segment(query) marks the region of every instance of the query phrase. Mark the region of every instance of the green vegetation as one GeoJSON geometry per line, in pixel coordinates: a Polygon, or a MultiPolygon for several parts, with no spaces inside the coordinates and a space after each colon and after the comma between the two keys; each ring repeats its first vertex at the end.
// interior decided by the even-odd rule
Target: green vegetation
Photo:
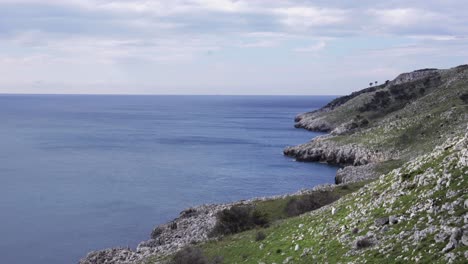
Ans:
{"type": "Polygon", "coordinates": [[[217,215],[217,223],[211,235],[214,236],[233,234],[248,230],[268,227],[271,223],[294,216],[299,215],[314,210],[331,203],[346,195],[355,191],[361,187],[367,182],[361,182],[338,186],[329,190],[321,190],[302,195],[290,196],[283,198],[273,199],[262,201],[257,201],[250,205],[238,205],[222,211],[217,215]]]}
{"type": "Polygon", "coordinates": [[[372,167],[375,173],[381,175],[377,179],[345,185],[301,195],[254,202],[247,207],[234,207],[221,213],[218,219],[217,234],[224,234],[216,239],[196,246],[207,260],[222,256],[225,263],[439,263],[466,263],[465,253],[468,249],[461,241],[457,232],[462,232],[468,210],[465,205],[468,198],[468,168],[466,164],[468,141],[466,131],[468,120],[468,66],[461,66],[449,70],[433,72],[427,77],[397,84],[388,82],[336,99],[326,106],[326,110],[306,114],[338,128],[339,132],[322,139],[334,142],[331,146],[339,148],[348,145],[357,146],[379,153],[390,153],[389,157],[372,167]],[[452,244],[452,237],[460,242],[452,244]]]}
{"type": "Polygon", "coordinates": [[[200,249],[192,246],[190,246],[183,249],[176,253],[170,262],[170,264],[219,264],[223,263],[223,258],[218,256],[213,257],[210,261],[207,257],[206,257],[200,249]]]}
{"type": "Polygon", "coordinates": [[[226,235],[233,234],[258,227],[265,227],[269,225],[269,220],[266,213],[256,209],[249,205],[237,205],[227,209],[226,209],[218,213],[216,226],[215,226],[211,235],[212,236],[226,235]]]}
{"type": "MultiPolygon", "coordinates": [[[[201,245],[202,250],[209,256],[220,255],[225,256],[225,263],[256,263],[260,262],[271,263],[283,263],[289,256],[294,263],[312,263],[361,262],[365,260],[369,263],[379,262],[386,263],[406,263],[417,258],[423,263],[446,263],[441,252],[446,243],[435,243],[433,238],[434,234],[424,237],[413,246],[410,237],[415,229],[425,230],[430,225],[427,221],[429,215],[426,211],[416,212],[410,219],[410,213],[415,205],[415,201],[419,201],[421,196],[436,200],[439,205],[448,204],[462,197],[467,197],[468,183],[466,178],[467,168],[456,168],[456,160],[446,163],[453,158],[454,152],[445,151],[433,158],[425,160],[416,169],[414,164],[407,164],[402,168],[413,178],[406,180],[414,184],[414,176],[421,175],[430,171],[444,171],[453,177],[447,188],[431,194],[431,190],[437,184],[435,178],[425,187],[415,188],[401,196],[393,196],[392,192],[396,193],[400,190],[389,191],[389,185],[394,184],[398,179],[393,171],[384,176],[380,180],[369,184],[354,194],[346,196],[335,204],[336,210],[334,215],[329,208],[285,220],[263,230],[266,235],[264,240],[256,241],[254,231],[245,232],[201,245]],[[390,226],[384,236],[385,242],[377,241],[365,236],[369,232],[379,232],[374,229],[374,219],[390,215],[403,216],[405,220],[390,226]],[[388,197],[398,197],[395,202],[387,207],[383,206],[387,201],[381,197],[380,190],[385,190],[392,195],[388,197]],[[348,217],[355,212],[367,211],[360,216],[354,215],[361,221],[348,217]],[[459,194],[449,199],[446,195],[449,190],[459,194]],[[361,252],[358,254],[350,254],[350,252],[361,252]],[[377,248],[374,243],[380,244],[377,248]]],[[[448,210],[433,216],[432,224],[437,224],[453,215],[448,210]]],[[[468,213],[462,204],[455,207],[455,215],[462,215],[468,213]]],[[[454,253],[461,252],[467,248],[462,246],[453,250],[454,253]]],[[[463,259],[459,258],[453,263],[464,263],[463,259]]]]}

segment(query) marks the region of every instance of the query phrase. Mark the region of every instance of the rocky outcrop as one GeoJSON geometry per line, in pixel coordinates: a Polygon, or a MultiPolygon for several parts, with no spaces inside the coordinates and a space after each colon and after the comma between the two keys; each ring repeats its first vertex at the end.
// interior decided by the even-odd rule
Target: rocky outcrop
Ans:
{"type": "Polygon", "coordinates": [[[336,174],[335,179],[335,184],[342,184],[362,181],[376,178],[380,175],[375,171],[376,163],[369,163],[369,164],[358,166],[349,166],[339,169],[336,174]]]}
{"type": "Polygon", "coordinates": [[[118,263],[125,264],[129,263],[133,263],[142,259],[138,253],[133,251],[128,248],[115,248],[111,249],[108,249],[97,251],[90,252],[84,259],[80,260],[79,264],[99,264],[118,263]]]}
{"type": "Polygon", "coordinates": [[[324,162],[343,166],[343,168],[339,169],[335,177],[335,184],[348,183],[362,181],[376,178],[378,174],[375,170],[376,164],[383,161],[391,159],[395,155],[391,153],[388,153],[376,150],[371,150],[357,144],[341,145],[336,143],[327,136],[321,136],[323,137],[318,137],[308,143],[284,149],[284,155],[292,157],[299,161],[316,162],[324,162]]]}
{"type": "Polygon", "coordinates": [[[391,83],[391,84],[396,85],[409,82],[428,77],[429,76],[433,76],[439,73],[441,71],[437,69],[420,69],[422,70],[418,70],[411,72],[407,73],[403,73],[397,76],[391,83]]]}
{"type": "Polygon", "coordinates": [[[354,166],[365,165],[369,163],[379,162],[390,158],[391,154],[378,151],[379,150],[371,150],[357,144],[340,145],[329,139],[329,137],[318,137],[308,143],[292,147],[288,147],[284,149],[283,153],[287,156],[293,157],[299,161],[326,162],[330,164],[335,164],[345,166],[353,165],[354,166]]]}
{"type": "Polygon", "coordinates": [[[180,213],[179,217],[168,223],[160,225],[153,229],[151,235],[151,239],[140,243],[134,251],[127,248],[108,249],[89,253],[87,257],[78,262],[82,264],[127,263],[134,263],[145,258],[153,255],[164,256],[173,253],[190,244],[209,240],[208,235],[216,224],[216,216],[219,211],[227,209],[236,204],[247,203],[250,201],[227,204],[221,204],[203,205],[185,210],[180,213]]]}
{"type": "Polygon", "coordinates": [[[296,116],[295,120],[296,122],[295,127],[298,128],[303,128],[311,131],[322,132],[328,132],[334,129],[334,126],[328,121],[327,121],[325,117],[320,115],[322,112],[322,110],[319,111],[301,114],[297,116],[296,116]]]}

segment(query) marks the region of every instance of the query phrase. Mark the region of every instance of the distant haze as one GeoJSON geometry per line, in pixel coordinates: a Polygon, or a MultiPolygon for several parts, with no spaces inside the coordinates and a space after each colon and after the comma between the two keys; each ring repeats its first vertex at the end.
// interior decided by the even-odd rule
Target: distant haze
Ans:
{"type": "Polygon", "coordinates": [[[468,0],[367,1],[321,1],[294,0],[282,1],[252,0],[65,0],[0,0],[0,93],[149,94],[343,94],[365,87],[372,81],[384,82],[402,72],[426,67],[447,68],[468,62],[468,0]]]}

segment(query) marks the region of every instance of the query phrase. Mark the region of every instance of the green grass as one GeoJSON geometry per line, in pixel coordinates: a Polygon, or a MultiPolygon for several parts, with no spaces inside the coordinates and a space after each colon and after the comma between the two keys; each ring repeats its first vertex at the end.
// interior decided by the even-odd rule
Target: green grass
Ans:
{"type": "MultiPolygon", "coordinates": [[[[398,180],[392,173],[388,173],[383,179],[370,183],[356,193],[345,196],[334,205],[337,209],[335,216],[327,209],[280,221],[270,227],[263,230],[266,235],[265,241],[255,241],[256,230],[251,231],[226,237],[221,240],[207,243],[200,246],[208,256],[223,256],[226,263],[281,263],[288,257],[292,257],[292,263],[339,263],[356,262],[360,263],[365,260],[369,263],[409,263],[413,257],[420,257],[421,263],[445,263],[443,256],[440,252],[446,243],[435,243],[431,234],[424,238],[414,247],[409,239],[402,239],[394,238],[383,243],[392,246],[381,251],[373,247],[361,250],[359,254],[348,254],[352,248],[351,241],[371,230],[374,219],[384,216],[395,215],[407,215],[409,208],[434,186],[422,186],[409,191],[404,195],[400,196],[391,207],[375,206],[369,206],[370,202],[379,196],[379,190],[389,191],[389,187],[393,181],[398,180]],[[353,234],[350,229],[341,232],[341,226],[352,225],[353,221],[346,217],[352,212],[362,210],[357,207],[358,203],[363,204],[367,211],[367,220],[358,223],[356,227],[360,230],[357,234],[353,234]],[[304,248],[311,248],[309,255],[301,257],[304,248]],[[339,240],[343,236],[347,236],[345,244],[339,240]],[[299,251],[294,250],[296,244],[300,246],[299,251]],[[404,248],[410,249],[405,252],[404,248]],[[429,249],[432,253],[428,254],[429,249]]],[[[407,165],[402,167],[412,176],[407,181],[413,180],[415,176],[429,169],[450,172],[454,178],[447,190],[465,193],[468,188],[467,178],[462,176],[468,174],[467,168],[456,169],[454,164],[446,164],[445,160],[452,152],[446,151],[434,159],[427,160],[418,168],[413,169],[407,165]]],[[[413,218],[389,227],[388,235],[395,235],[405,232],[412,232],[413,228],[424,229],[428,223],[419,219],[427,219],[427,212],[419,212],[413,218]]],[[[438,200],[440,204],[455,201],[459,196],[446,198],[447,188],[424,198],[430,198],[438,200]]],[[[462,206],[456,208],[455,215],[462,215],[467,212],[462,206]]],[[[464,252],[457,249],[452,252],[464,252]]],[[[346,189],[339,190],[349,193],[346,189]]],[[[433,224],[439,224],[434,220],[433,224]]]]}
{"type": "MultiPolygon", "coordinates": [[[[272,222],[288,218],[288,216],[285,211],[287,205],[290,200],[295,199],[300,199],[303,195],[297,196],[289,196],[285,198],[276,199],[261,201],[254,202],[255,209],[267,215],[271,223],[272,222]]],[[[330,192],[338,198],[340,198],[350,193],[354,192],[363,186],[370,181],[363,181],[361,182],[353,183],[342,185],[336,187],[330,192]]]]}

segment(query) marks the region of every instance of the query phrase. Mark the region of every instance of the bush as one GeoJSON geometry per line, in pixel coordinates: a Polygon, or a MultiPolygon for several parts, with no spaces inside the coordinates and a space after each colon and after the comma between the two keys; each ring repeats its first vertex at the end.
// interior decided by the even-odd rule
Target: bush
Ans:
{"type": "Polygon", "coordinates": [[[169,263],[174,264],[208,264],[208,262],[202,251],[198,248],[192,247],[186,247],[175,254],[171,262],[169,263]]]}
{"type": "Polygon", "coordinates": [[[360,106],[359,111],[363,112],[380,109],[380,108],[384,108],[390,105],[391,101],[391,94],[387,91],[377,91],[374,95],[370,102],[369,102],[365,104],[361,107],[360,106]]]}
{"type": "Polygon", "coordinates": [[[162,228],[158,226],[159,227],[154,228],[151,234],[151,238],[154,239],[156,239],[162,234],[163,230],[162,228]]]}
{"type": "Polygon", "coordinates": [[[355,245],[356,249],[361,249],[365,248],[370,247],[373,245],[373,241],[369,238],[367,237],[365,237],[357,240],[355,245]]]}
{"type": "Polygon", "coordinates": [[[265,233],[261,231],[260,231],[256,233],[256,237],[255,240],[257,241],[261,241],[265,239],[266,237],[265,233]]]}
{"type": "Polygon", "coordinates": [[[223,258],[219,256],[214,257],[212,261],[209,261],[203,253],[201,249],[194,247],[190,246],[184,248],[176,253],[173,258],[171,262],[168,263],[173,264],[222,264],[223,262],[223,258]]]}
{"type": "Polygon", "coordinates": [[[285,213],[289,216],[296,216],[319,208],[323,206],[331,203],[335,201],[339,198],[336,194],[328,191],[321,191],[319,192],[315,192],[298,198],[294,198],[290,200],[287,204],[285,208],[285,213]]]}
{"type": "Polygon", "coordinates": [[[251,206],[234,206],[229,209],[226,209],[218,213],[217,218],[217,222],[212,232],[211,231],[211,236],[232,234],[252,229],[258,227],[266,227],[269,223],[267,215],[255,209],[251,206]]]}
{"type": "Polygon", "coordinates": [[[360,127],[363,127],[368,125],[369,124],[369,120],[364,118],[365,119],[362,119],[360,123],[360,127]]]}
{"type": "Polygon", "coordinates": [[[460,97],[459,97],[464,103],[468,103],[468,93],[463,93],[465,94],[460,95],[460,97]]]}
{"type": "Polygon", "coordinates": [[[215,256],[211,263],[212,264],[223,264],[224,260],[224,258],[220,256],[215,256]]]}

